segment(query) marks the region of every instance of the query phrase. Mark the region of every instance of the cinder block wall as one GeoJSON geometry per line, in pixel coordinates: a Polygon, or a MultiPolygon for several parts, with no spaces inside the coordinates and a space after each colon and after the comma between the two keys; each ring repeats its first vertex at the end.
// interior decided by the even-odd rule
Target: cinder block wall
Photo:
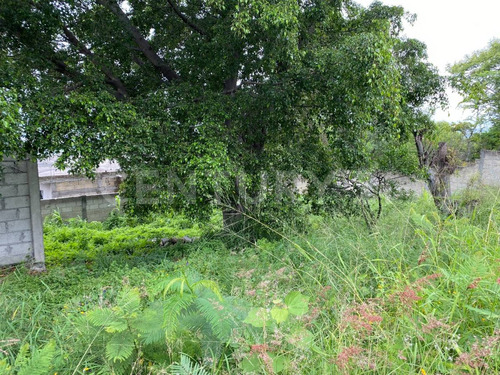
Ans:
{"type": "MultiPolygon", "coordinates": [[[[467,188],[468,184],[475,179],[487,186],[500,188],[500,151],[487,151],[483,150],[479,160],[463,167],[458,168],[452,176],[450,176],[450,187],[452,193],[456,193],[467,188]]],[[[397,181],[400,183],[402,188],[408,191],[412,191],[419,195],[425,190],[428,190],[426,182],[422,180],[409,181],[411,180],[406,177],[401,177],[395,176],[397,181]]]]}
{"type": "Polygon", "coordinates": [[[83,176],[73,175],[67,175],[45,176],[40,177],[40,188],[44,199],[64,198],[82,196],[97,195],[116,194],[122,181],[123,174],[116,172],[102,172],[96,174],[96,180],[91,180],[83,176]]]}
{"type": "Polygon", "coordinates": [[[56,211],[58,211],[63,219],[66,219],[79,217],[88,221],[104,221],[109,215],[116,205],[115,197],[117,193],[107,194],[85,196],[42,200],[41,203],[42,219],[56,211]]]}
{"type": "Polygon", "coordinates": [[[0,265],[6,265],[18,263],[30,259],[37,263],[44,263],[43,242],[43,236],[40,207],[40,202],[37,165],[27,160],[17,161],[10,159],[5,159],[1,164],[3,172],[0,178],[0,265]]]}
{"type": "Polygon", "coordinates": [[[482,181],[485,185],[494,186],[500,187],[500,151],[490,151],[483,150],[481,153],[481,158],[479,164],[479,168],[482,181]]]}

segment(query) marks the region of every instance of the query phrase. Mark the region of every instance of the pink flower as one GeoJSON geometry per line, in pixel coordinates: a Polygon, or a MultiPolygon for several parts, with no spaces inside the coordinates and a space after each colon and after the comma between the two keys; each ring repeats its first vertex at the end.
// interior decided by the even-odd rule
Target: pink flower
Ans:
{"type": "Polygon", "coordinates": [[[267,352],[267,351],[269,348],[267,344],[253,344],[255,345],[251,345],[251,348],[250,353],[260,353],[267,352]]]}
{"type": "Polygon", "coordinates": [[[400,301],[403,305],[411,305],[412,303],[421,299],[416,293],[416,291],[409,286],[406,286],[404,291],[399,293],[397,293],[400,301]]]}
{"type": "Polygon", "coordinates": [[[422,290],[423,287],[431,283],[431,281],[441,277],[442,275],[438,273],[433,273],[435,274],[428,275],[417,280],[405,287],[405,289],[401,292],[396,293],[390,296],[390,300],[393,301],[394,297],[398,297],[402,305],[407,308],[411,306],[413,302],[417,301],[421,299],[421,297],[417,295],[417,292],[422,290]]]}
{"type": "Polygon", "coordinates": [[[425,333],[430,333],[434,330],[438,328],[448,329],[450,326],[441,321],[436,319],[433,317],[431,317],[428,322],[428,323],[422,326],[422,331],[425,333]]]}
{"type": "Polygon", "coordinates": [[[435,274],[428,275],[417,280],[413,283],[413,284],[415,287],[420,288],[426,285],[430,284],[431,281],[439,278],[443,276],[442,275],[438,273],[433,273],[435,274]]]}
{"type": "Polygon", "coordinates": [[[478,278],[474,279],[472,283],[466,288],[470,289],[475,289],[477,288],[479,283],[481,280],[481,278],[478,278]]]}
{"type": "Polygon", "coordinates": [[[363,333],[371,333],[373,330],[373,324],[382,322],[382,317],[376,313],[376,306],[373,302],[367,303],[357,304],[347,309],[344,313],[342,317],[342,326],[350,325],[354,329],[363,333]]]}
{"type": "Polygon", "coordinates": [[[465,365],[475,369],[482,369],[486,370],[490,368],[487,362],[488,358],[492,357],[493,350],[497,345],[500,341],[500,331],[495,331],[494,336],[489,336],[480,341],[475,342],[472,346],[470,351],[462,353],[459,356],[454,362],[458,365],[465,365]]]}
{"type": "Polygon", "coordinates": [[[350,347],[344,348],[338,355],[335,361],[336,365],[342,370],[344,370],[348,365],[350,360],[353,358],[357,357],[363,350],[362,348],[356,346],[352,346],[350,347]]]}

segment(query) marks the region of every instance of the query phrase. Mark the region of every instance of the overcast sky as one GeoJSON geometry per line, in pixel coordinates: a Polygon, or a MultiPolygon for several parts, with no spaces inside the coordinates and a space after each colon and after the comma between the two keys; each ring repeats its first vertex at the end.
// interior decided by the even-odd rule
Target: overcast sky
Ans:
{"type": "MultiPolygon", "coordinates": [[[[465,56],[486,47],[493,38],[500,38],[500,0],[477,0],[473,1],[459,0],[381,0],[386,5],[402,5],[407,11],[417,14],[417,19],[413,26],[406,25],[405,33],[408,37],[415,38],[425,42],[428,48],[429,61],[438,67],[442,74],[446,74],[446,66],[462,60],[465,56]]],[[[435,120],[442,120],[455,122],[466,119],[469,115],[456,107],[462,98],[457,94],[453,93],[449,90],[450,105],[447,111],[439,111],[434,115],[435,120]]],[[[366,7],[371,4],[373,0],[355,0],[366,7]]]]}

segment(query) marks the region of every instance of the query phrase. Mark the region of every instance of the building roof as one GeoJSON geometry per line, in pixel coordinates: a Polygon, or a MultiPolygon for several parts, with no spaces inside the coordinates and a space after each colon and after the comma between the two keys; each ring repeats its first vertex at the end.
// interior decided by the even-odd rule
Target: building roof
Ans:
{"type": "MultiPolygon", "coordinates": [[[[53,157],[42,161],[38,161],[38,169],[40,177],[50,177],[70,175],[67,170],[60,170],[55,167],[54,164],[57,158],[58,157],[53,157]]],[[[120,170],[120,165],[116,162],[107,160],[100,164],[95,173],[117,172],[120,170]]]]}

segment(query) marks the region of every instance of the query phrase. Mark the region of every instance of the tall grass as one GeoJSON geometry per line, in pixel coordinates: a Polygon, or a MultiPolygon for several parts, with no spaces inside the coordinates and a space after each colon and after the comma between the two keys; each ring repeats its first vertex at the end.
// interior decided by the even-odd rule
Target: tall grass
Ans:
{"type": "MultiPolygon", "coordinates": [[[[120,291],[127,286],[139,287],[145,301],[153,299],[152,286],[168,274],[187,267],[218,283],[224,294],[238,299],[253,307],[268,309],[280,305],[289,291],[298,291],[309,297],[308,313],[262,330],[255,329],[242,322],[228,343],[231,354],[216,358],[203,357],[194,341],[204,339],[195,332],[179,337],[177,346],[212,373],[241,374],[252,359],[261,373],[304,374],[500,374],[500,199],[498,193],[485,190],[474,195],[475,206],[460,211],[460,216],[442,217],[436,210],[429,196],[406,202],[386,200],[383,216],[375,227],[367,230],[361,218],[336,217],[332,218],[311,217],[306,233],[283,233],[279,241],[259,240],[255,243],[240,242],[237,249],[223,237],[198,227],[189,228],[164,219],[138,227],[106,229],[98,224],[49,225],[46,232],[47,256],[52,265],[46,274],[31,277],[23,267],[2,271],[4,275],[0,286],[0,356],[12,362],[23,344],[28,343],[35,349],[54,339],[59,352],[53,362],[53,371],[59,374],[81,374],[109,370],[104,354],[104,339],[85,319],[87,311],[105,306],[113,306],[120,291]],[[165,248],[150,239],[185,234],[202,236],[196,243],[165,248]]],[[[159,353],[156,360],[146,359],[139,349],[134,373],[167,373],[169,364],[159,353]]],[[[158,353],[173,350],[171,346],[158,347],[158,353]]]]}

